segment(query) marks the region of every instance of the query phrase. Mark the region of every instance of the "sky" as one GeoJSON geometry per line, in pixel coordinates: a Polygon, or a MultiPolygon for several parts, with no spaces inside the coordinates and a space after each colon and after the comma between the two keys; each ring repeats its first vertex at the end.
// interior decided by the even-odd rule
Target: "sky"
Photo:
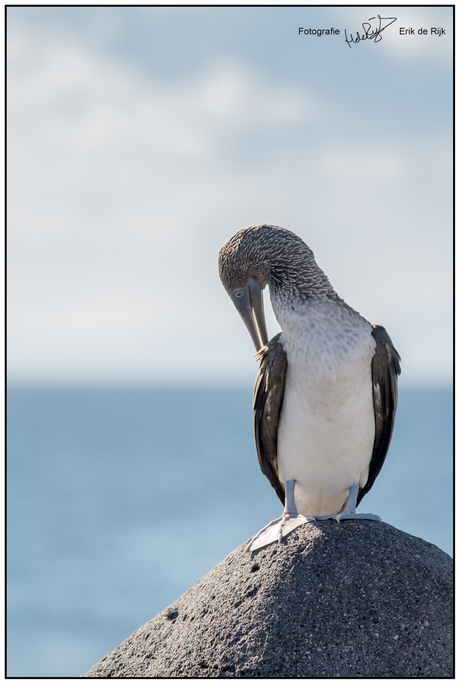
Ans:
{"type": "MultiPolygon", "coordinates": [[[[252,382],[256,372],[252,341],[218,278],[217,251],[236,231],[251,224],[270,223],[290,229],[305,239],[339,295],[371,322],[385,325],[402,358],[402,381],[411,384],[448,384],[451,380],[452,301],[452,9],[448,7],[359,7],[9,7],[7,11],[8,295],[8,370],[11,383],[110,383],[235,384],[252,382]],[[373,39],[347,44],[371,17],[375,27],[379,17],[397,19],[373,39]],[[338,29],[340,34],[304,35],[298,28],[338,29]]],[[[280,331],[265,296],[269,335],[280,331]]]]}

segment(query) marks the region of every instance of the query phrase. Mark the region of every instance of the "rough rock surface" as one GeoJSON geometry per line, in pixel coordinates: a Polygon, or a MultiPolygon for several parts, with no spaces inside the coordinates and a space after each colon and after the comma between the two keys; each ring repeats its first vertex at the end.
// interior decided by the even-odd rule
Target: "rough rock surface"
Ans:
{"type": "Polygon", "coordinates": [[[201,579],[180,598],[142,627],[93,667],[85,677],[452,677],[452,559],[435,546],[383,523],[368,521],[329,521],[300,526],[282,541],[249,554],[244,551],[246,543],[239,547],[201,579]]]}

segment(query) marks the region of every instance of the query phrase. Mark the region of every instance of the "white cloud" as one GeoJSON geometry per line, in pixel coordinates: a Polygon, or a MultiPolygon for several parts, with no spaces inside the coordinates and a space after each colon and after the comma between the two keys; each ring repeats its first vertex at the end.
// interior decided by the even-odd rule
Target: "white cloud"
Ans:
{"type": "Polygon", "coordinates": [[[377,142],[373,142],[370,150],[368,144],[357,147],[348,147],[342,146],[338,149],[331,149],[324,159],[325,170],[337,182],[349,190],[351,186],[359,186],[364,193],[368,185],[383,184],[394,184],[400,182],[407,162],[404,156],[395,148],[391,149],[377,142]]]}
{"type": "MultiPolygon", "coordinates": [[[[412,312],[418,316],[428,300],[431,315],[448,320],[442,304],[448,281],[443,252],[436,263],[429,241],[444,244],[431,221],[436,217],[443,232],[449,208],[429,201],[423,188],[431,185],[430,167],[438,163],[437,183],[449,182],[445,161],[447,141],[424,142],[423,159],[419,161],[412,145],[373,146],[371,156],[367,142],[330,143],[331,116],[319,96],[299,87],[274,83],[249,65],[232,62],[211,63],[195,77],[166,83],[106,54],[71,33],[27,29],[11,31],[9,57],[9,321],[11,375],[17,378],[174,379],[183,371],[190,379],[251,378],[255,370],[250,341],[217,278],[217,250],[236,230],[251,223],[271,222],[297,231],[309,243],[339,292],[370,318],[379,313],[395,339],[391,323],[410,325],[412,312]],[[376,266],[392,273],[389,286],[383,276],[365,288],[361,283],[375,274],[376,266]],[[414,232],[421,237],[414,264],[414,232]],[[407,266],[416,282],[408,288],[407,266]],[[426,269],[431,268],[432,283],[426,283],[426,269]],[[410,213],[410,221],[400,219],[410,213]]],[[[431,369],[445,373],[449,363],[431,354],[431,369]]],[[[411,374],[427,371],[425,363],[414,364],[411,374]]],[[[449,346],[441,329],[436,342],[449,346]]],[[[270,315],[272,333],[278,328],[270,315]]]]}

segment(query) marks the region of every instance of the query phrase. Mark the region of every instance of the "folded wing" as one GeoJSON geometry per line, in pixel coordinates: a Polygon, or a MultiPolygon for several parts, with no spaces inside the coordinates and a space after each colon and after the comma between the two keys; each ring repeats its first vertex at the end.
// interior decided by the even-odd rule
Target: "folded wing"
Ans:
{"type": "Polygon", "coordinates": [[[376,343],[376,347],[371,367],[374,404],[375,428],[375,436],[367,483],[359,492],[357,502],[358,504],[371,488],[383,465],[388,451],[392,436],[397,404],[397,382],[400,371],[400,357],[384,327],[379,325],[374,325],[372,334],[376,343]]]}
{"type": "Polygon", "coordinates": [[[261,470],[269,480],[283,504],[285,499],[284,485],[280,482],[277,464],[277,449],[278,427],[285,389],[286,367],[286,355],[279,340],[281,333],[279,333],[265,346],[259,351],[257,356],[260,360],[260,366],[255,384],[253,405],[254,419],[254,430],[256,449],[261,470]]]}

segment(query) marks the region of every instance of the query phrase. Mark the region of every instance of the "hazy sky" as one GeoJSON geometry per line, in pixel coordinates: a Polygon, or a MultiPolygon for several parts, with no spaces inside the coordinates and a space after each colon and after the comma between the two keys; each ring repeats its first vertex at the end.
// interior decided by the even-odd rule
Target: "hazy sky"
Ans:
{"type": "MultiPolygon", "coordinates": [[[[8,12],[8,284],[10,379],[18,381],[141,382],[251,382],[256,372],[251,339],[217,277],[217,253],[238,229],[254,223],[274,223],[296,232],[308,243],[339,294],[371,322],[384,324],[403,358],[403,382],[449,382],[451,370],[452,238],[452,9],[440,7],[302,8],[9,7],[8,12]],[[377,15],[397,18],[379,37],[349,45],[344,40],[377,15]],[[340,35],[299,35],[298,28],[340,29],[340,35]],[[414,35],[401,35],[402,28],[414,28],[414,35]]],[[[280,330],[270,311],[268,318],[270,335],[280,330]]]]}

